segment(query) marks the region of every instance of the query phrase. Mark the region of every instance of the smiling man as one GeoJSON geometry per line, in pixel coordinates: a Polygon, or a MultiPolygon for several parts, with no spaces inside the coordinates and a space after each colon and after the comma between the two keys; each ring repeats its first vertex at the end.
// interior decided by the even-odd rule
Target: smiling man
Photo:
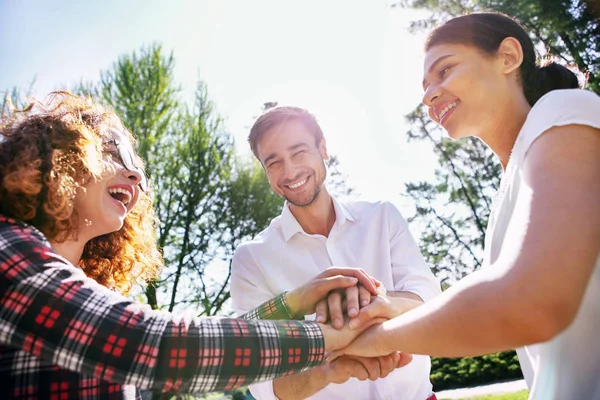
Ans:
{"type": "MultiPolygon", "coordinates": [[[[360,267],[388,287],[387,298],[372,298],[362,288],[354,287],[342,294],[334,294],[317,309],[317,317],[330,318],[335,327],[342,327],[342,297],[348,299],[343,309],[350,316],[358,315],[358,308],[372,301],[390,302],[396,316],[441,293],[439,284],[424,261],[404,219],[393,205],[387,202],[344,202],[331,196],[324,183],[327,175],[325,164],[328,156],[325,138],[314,116],[305,110],[297,107],[277,107],[260,116],[251,129],[249,139],[251,149],[263,167],[272,189],[286,200],[281,215],[274,219],[268,228],[251,241],[239,247],[233,257],[231,291],[234,308],[241,314],[281,293],[295,288],[331,266],[360,267]]],[[[415,356],[411,363],[388,374],[387,366],[364,362],[362,375],[342,363],[330,363],[306,372],[251,386],[251,392],[258,399],[390,399],[394,398],[425,400],[434,397],[429,379],[430,359],[424,356],[415,356]]],[[[287,300],[291,310],[290,318],[302,318],[316,310],[304,310],[300,301],[287,294],[287,300]]]]}

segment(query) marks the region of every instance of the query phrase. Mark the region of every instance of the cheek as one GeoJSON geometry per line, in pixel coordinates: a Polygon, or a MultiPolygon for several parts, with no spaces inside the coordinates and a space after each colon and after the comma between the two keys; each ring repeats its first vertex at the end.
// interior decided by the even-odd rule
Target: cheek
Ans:
{"type": "Polygon", "coordinates": [[[130,203],[129,209],[131,210],[132,209],[136,206],[139,200],[141,195],[139,186],[136,186],[135,189],[135,194],[130,203]]]}
{"type": "Polygon", "coordinates": [[[267,172],[266,176],[269,183],[269,184],[274,191],[279,192],[278,187],[278,180],[280,175],[274,172],[267,172]]]}
{"type": "Polygon", "coordinates": [[[428,106],[427,112],[429,117],[432,121],[437,123],[438,122],[434,115],[433,108],[429,108],[428,106]]]}

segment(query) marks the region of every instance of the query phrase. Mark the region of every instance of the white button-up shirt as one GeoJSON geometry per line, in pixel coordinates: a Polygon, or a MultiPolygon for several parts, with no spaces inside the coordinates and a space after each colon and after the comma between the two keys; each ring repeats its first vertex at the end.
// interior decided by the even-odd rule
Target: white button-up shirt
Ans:
{"type": "MultiPolygon", "coordinates": [[[[342,202],[333,198],[336,220],[328,237],[305,233],[285,203],[281,216],[274,219],[268,228],[251,241],[240,246],[233,257],[231,291],[234,309],[241,314],[285,291],[297,288],[330,266],[349,267],[359,267],[382,282],[388,290],[413,292],[426,301],[441,293],[440,285],[425,262],[405,220],[390,202],[342,202]]],[[[410,364],[394,371],[384,379],[373,381],[360,381],[353,378],[342,384],[331,384],[310,398],[322,400],[341,399],[403,399],[426,400],[431,393],[432,387],[429,379],[430,359],[426,356],[415,356],[410,364]]],[[[275,400],[272,381],[250,385],[251,392],[259,400],[275,400]]]]}

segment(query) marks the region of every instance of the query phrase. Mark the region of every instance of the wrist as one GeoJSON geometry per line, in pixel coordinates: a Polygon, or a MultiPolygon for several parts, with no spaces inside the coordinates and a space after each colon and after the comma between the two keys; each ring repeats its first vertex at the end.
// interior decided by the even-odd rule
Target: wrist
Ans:
{"type": "Polygon", "coordinates": [[[393,310],[395,314],[390,319],[401,315],[423,304],[423,300],[418,300],[411,298],[390,296],[388,299],[391,302],[393,310]]]}
{"type": "Polygon", "coordinates": [[[300,305],[299,296],[296,292],[296,290],[292,290],[285,293],[284,298],[291,318],[295,318],[301,314],[300,309],[300,305]]]}

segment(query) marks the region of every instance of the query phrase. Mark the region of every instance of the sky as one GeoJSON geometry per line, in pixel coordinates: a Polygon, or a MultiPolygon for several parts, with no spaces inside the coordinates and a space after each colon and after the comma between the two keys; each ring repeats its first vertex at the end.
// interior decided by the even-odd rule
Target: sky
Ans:
{"type": "Polygon", "coordinates": [[[100,2],[62,1],[0,0],[0,91],[15,87],[28,88],[34,80],[33,92],[36,97],[44,97],[50,90],[71,88],[81,80],[97,81],[101,70],[108,70],[119,57],[153,43],[162,44],[165,50],[174,52],[176,64],[175,77],[184,89],[183,98],[190,98],[199,78],[204,81],[217,111],[225,119],[226,129],[235,137],[238,154],[251,155],[246,140],[249,128],[264,102],[276,100],[280,104],[301,106],[315,114],[324,132],[330,153],[339,157],[341,170],[347,177],[347,184],[358,192],[361,198],[391,200],[408,218],[412,213],[412,202],[401,195],[405,182],[432,178],[436,162],[429,145],[416,142],[407,143],[404,116],[418,105],[421,99],[422,45],[425,33],[413,35],[407,31],[408,21],[424,17],[424,12],[390,7],[389,0],[306,0],[302,1],[284,0],[123,1],[109,0],[100,2]]]}

